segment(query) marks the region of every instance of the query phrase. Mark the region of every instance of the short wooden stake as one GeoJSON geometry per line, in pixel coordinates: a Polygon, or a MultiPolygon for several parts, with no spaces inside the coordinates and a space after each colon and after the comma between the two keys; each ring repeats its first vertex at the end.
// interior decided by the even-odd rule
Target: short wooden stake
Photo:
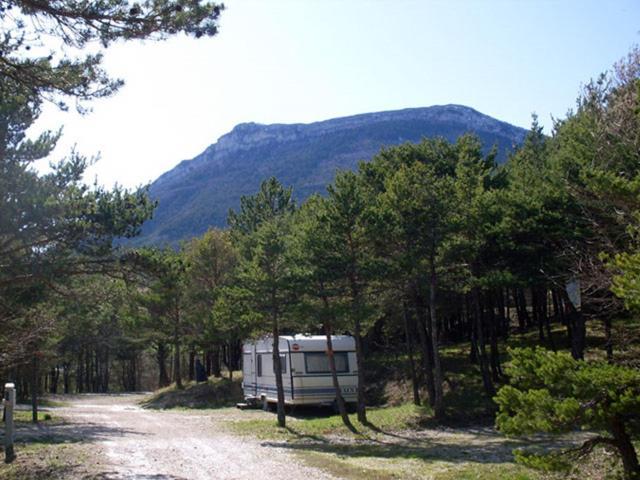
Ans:
{"type": "Polygon", "coordinates": [[[16,402],[16,396],[15,385],[12,383],[6,383],[4,387],[5,389],[5,396],[3,401],[5,413],[5,463],[11,463],[16,458],[14,450],[14,425],[13,414],[16,402]]]}

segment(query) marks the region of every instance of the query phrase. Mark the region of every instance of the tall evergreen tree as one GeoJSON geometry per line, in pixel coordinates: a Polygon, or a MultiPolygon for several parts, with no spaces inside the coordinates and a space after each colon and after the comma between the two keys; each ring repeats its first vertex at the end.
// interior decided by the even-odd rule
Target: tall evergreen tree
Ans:
{"type": "MultiPolygon", "coordinates": [[[[185,312],[187,308],[186,283],[186,261],[181,253],[170,249],[163,250],[150,248],[146,248],[132,253],[129,258],[140,268],[143,290],[139,297],[149,312],[150,318],[154,323],[154,328],[162,334],[158,348],[158,362],[164,362],[164,355],[160,355],[160,350],[164,350],[166,341],[171,343],[173,347],[173,380],[178,388],[183,388],[182,379],[181,350],[187,330],[185,319],[185,312]]],[[[162,365],[160,365],[160,382],[163,383],[162,372],[162,365]]]]}
{"type": "Polygon", "coordinates": [[[443,379],[439,349],[439,334],[437,313],[439,309],[437,294],[439,283],[440,258],[444,243],[452,231],[452,220],[454,209],[452,201],[454,197],[453,184],[451,177],[439,177],[434,166],[426,163],[416,163],[411,166],[400,168],[388,181],[384,201],[388,206],[397,226],[397,233],[402,236],[403,242],[408,246],[406,253],[410,258],[405,264],[410,264],[415,276],[419,278],[421,269],[427,272],[429,297],[429,318],[427,322],[427,329],[430,333],[434,389],[433,406],[437,418],[444,418],[443,379]]]}
{"type": "Polygon", "coordinates": [[[339,382],[331,336],[349,324],[344,321],[345,303],[340,294],[339,258],[334,243],[334,239],[330,233],[326,219],[326,199],[315,195],[307,200],[295,216],[293,226],[292,251],[291,260],[295,273],[295,288],[298,293],[298,311],[300,317],[310,319],[310,331],[321,328],[325,335],[327,344],[326,351],[336,397],[336,406],[344,424],[353,432],[355,429],[349,418],[339,382]]]}
{"type": "Polygon", "coordinates": [[[233,329],[232,321],[223,323],[217,321],[220,317],[215,314],[225,288],[233,282],[238,259],[236,251],[233,247],[229,231],[210,229],[200,237],[192,239],[182,247],[187,263],[186,283],[187,305],[187,315],[190,328],[191,343],[198,346],[206,351],[205,360],[208,369],[212,369],[215,375],[220,375],[220,351],[224,340],[229,340],[230,346],[240,340],[229,335],[233,329]]]}
{"type": "MultiPolygon", "coordinates": [[[[47,157],[53,151],[60,133],[44,132],[34,140],[27,138],[26,133],[38,117],[40,110],[40,98],[6,77],[0,81],[0,266],[0,293],[3,299],[0,309],[0,317],[26,337],[40,328],[24,317],[24,309],[43,300],[52,285],[74,275],[105,272],[114,268],[117,257],[112,240],[119,237],[130,237],[137,234],[143,221],[151,214],[153,206],[146,196],[145,189],[130,191],[119,188],[111,190],[84,184],[81,178],[88,163],[87,159],[73,152],[70,157],[54,164],[50,173],[37,174],[33,162],[47,157]]],[[[6,354],[11,351],[10,345],[16,344],[16,338],[9,339],[5,329],[0,335],[0,347],[6,354]]],[[[4,362],[13,362],[13,354],[5,357],[4,362]]]]}
{"type": "Polygon", "coordinates": [[[370,306],[367,301],[367,287],[373,267],[369,241],[366,234],[365,220],[366,200],[363,186],[354,172],[339,172],[336,176],[334,183],[328,187],[328,194],[324,219],[327,234],[332,240],[333,256],[337,260],[333,266],[341,283],[342,296],[348,300],[349,308],[346,315],[352,328],[355,340],[358,377],[358,397],[357,410],[358,420],[362,423],[367,423],[365,392],[365,366],[363,344],[363,338],[370,313],[370,306]]]}
{"type": "MultiPolygon", "coordinates": [[[[285,188],[273,177],[262,183],[259,192],[253,196],[242,197],[239,212],[231,211],[228,216],[232,236],[240,252],[238,282],[245,295],[246,305],[257,314],[259,320],[268,320],[273,340],[273,361],[277,392],[277,418],[279,426],[284,427],[286,423],[285,417],[281,359],[279,351],[279,339],[282,321],[291,302],[292,289],[291,285],[292,277],[291,266],[287,259],[288,253],[287,239],[291,216],[295,209],[291,188],[285,188]]],[[[264,325],[260,325],[257,330],[266,331],[264,325]]]]}

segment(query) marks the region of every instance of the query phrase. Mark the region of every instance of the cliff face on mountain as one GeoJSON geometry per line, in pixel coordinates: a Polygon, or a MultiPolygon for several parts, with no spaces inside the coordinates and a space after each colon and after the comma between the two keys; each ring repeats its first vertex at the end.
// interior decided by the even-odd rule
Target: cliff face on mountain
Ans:
{"type": "Polygon", "coordinates": [[[301,200],[316,192],[323,193],[338,169],[354,169],[360,160],[368,160],[383,147],[408,142],[416,142],[425,137],[442,136],[453,142],[462,134],[471,132],[479,136],[488,151],[494,144],[498,149],[500,161],[504,161],[511,150],[523,141],[526,130],[497,120],[464,106],[446,105],[357,115],[306,124],[279,124],[265,125],[253,123],[241,123],[195,158],[184,161],[152,183],[150,191],[152,197],[159,202],[153,219],[144,224],[142,236],[135,240],[135,244],[171,244],[201,234],[210,226],[225,227],[228,209],[238,207],[241,196],[255,193],[261,181],[270,176],[276,176],[283,184],[293,186],[295,198],[301,200]]]}

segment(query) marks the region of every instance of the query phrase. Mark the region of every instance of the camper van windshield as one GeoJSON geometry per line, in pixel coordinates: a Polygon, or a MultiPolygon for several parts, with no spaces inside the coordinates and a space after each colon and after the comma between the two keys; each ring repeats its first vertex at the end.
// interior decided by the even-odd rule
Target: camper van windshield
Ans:
{"type": "MultiPolygon", "coordinates": [[[[306,371],[308,373],[329,373],[330,371],[328,357],[325,352],[304,352],[306,371]]],[[[349,371],[347,352],[334,352],[336,368],[337,373],[344,373],[349,371]]]]}

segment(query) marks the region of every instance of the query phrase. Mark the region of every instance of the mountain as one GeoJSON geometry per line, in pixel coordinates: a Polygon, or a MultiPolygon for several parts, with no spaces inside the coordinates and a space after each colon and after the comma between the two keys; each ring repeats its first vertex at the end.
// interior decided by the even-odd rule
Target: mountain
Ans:
{"type": "Polygon", "coordinates": [[[478,135],[488,151],[494,144],[498,147],[500,161],[505,161],[510,150],[523,141],[526,130],[492,118],[468,107],[456,105],[447,105],[363,114],[304,124],[275,124],[267,125],[252,123],[239,124],[195,158],[183,161],[173,169],[160,176],[150,187],[150,196],[159,202],[154,218],[145,223],[141,236],[133,244],[171,244],[201,234],[211,226],[225,227],[229,209],[238,207],[241,196],[255,193],[261,181],[270,176],[276,176],[283,184],[293,186],[295,198],[299,201],[316,192],[323,192],[338,169],[354,169],[359,161],[371,159],[382,147],[408,142],[417,142],[424,137],[442,136],[453,142],[462,134],[470,132],[478,135]]]}

